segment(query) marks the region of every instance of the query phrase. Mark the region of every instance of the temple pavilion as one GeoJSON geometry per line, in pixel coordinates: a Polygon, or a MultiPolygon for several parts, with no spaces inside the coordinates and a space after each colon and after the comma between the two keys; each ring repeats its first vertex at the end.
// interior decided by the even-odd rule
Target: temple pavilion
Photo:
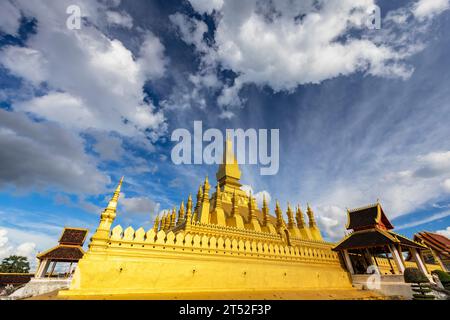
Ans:
{"type": "Polygon", "coordinates": [[[348,235],[335,246],[333,250],[341,253],[343,257],[348,271],[352,274],[364,274],[368,272],[369,266],[376,266],[379,271],[385,270],[384,274],[403,274],[404,270],[408,263],[405,259],[404,254],[409,255],[420,270],[425,274],[430,274],[421,254],[427,248],[421,244],[396,233],[392,231],[394,228],[384,212],[381,204],[378,202],[375,204],[347,211],[348,216],[348,220],[346,228],[350,231],[348,235]],[[388,266],[381,265],[381,261],[388,263],[388,266]]]}
{"type": "Polygon", "coordinates": [[[426,246],[428,249],[423,252],[423,256],[426,263],[438,263],[443,270],[450,271],[450,240],[443,235],[435,233],[429,232],[423,231],[425,232],[420,232],[414,235],[414,240],[426,246]]]}
{"type": "Polygon", "coordinates": [[[66,277],[70,277],[74,268],[80,259],[83,257],[84,253],[83,246],[88,233],[88,229],[76,228],[64,228],[64,229],[58,242],[58,245],[37,255],[37,259],[40,261],[34,278],[39,278],[52,277],[58,264],[68,264],[68,268],[65,274],[66,277]]]}

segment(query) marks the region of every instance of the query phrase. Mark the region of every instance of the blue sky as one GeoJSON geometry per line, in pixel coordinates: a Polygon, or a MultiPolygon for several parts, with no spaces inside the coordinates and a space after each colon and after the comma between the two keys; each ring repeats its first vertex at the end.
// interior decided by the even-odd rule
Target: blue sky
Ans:
{"type": "Polygon", "coordinates": [[[45,1],[5,0],[0,3],[0,215],[0,257],[16,252],[32,257],[38,252],[54,245],[63,226],[86,227],[94,232],[101,212],[121,176],[125,176],[117,221],[124,226],[150,227],[156,213],[185,201],[190,191],[194,194],[206,175],[215,176],[216,166],[198,165],[174,165],[171,160],[171,132],[179,127],[193,131],[193,121],[200,120],[205,128],[280,129],[280,171],[274,176],[260,176],[258,166],[242,166],[244,184],[252,187],[255,195],[269,194],[272,208],[277,198],[285,210],[288,202],[312,205],[327,240],[337,240],[343,235],[347,208],[362,206],[379,200],[398,231],[409,236],[420,230],[436,231],[448,235],[450,222],[450,67],[448,61],[450,42],[450,6],[447,0],[384,1],[233,1],[213,0],[169,1],[71,0],[45,1]],[[67,7],[74,4],[80,6],[82,18],[81,30],[67,29],[67,7]],[[381,28],[373,30],[365,24],[367,13],[375,4],[381,9],[381,28]]]}

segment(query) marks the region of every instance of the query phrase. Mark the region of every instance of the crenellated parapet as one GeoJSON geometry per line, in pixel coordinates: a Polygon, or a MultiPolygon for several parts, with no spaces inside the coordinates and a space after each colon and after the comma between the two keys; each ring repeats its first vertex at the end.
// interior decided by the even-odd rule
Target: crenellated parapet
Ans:
{"type": "Polygon", "coordinates": [[[108,253],[112,255],[115,249],[126,249],[130,254],[135,250],[141,255],[152,252],[181,252],[190,253],[194,252],[209,255],[233,255],[263,259],[279,259],[313,263],[336,264],[340,263],[338,255],[331,250],[332,244],[315,241],[308,241],[295,246],[288,246],[276,241],[275,239],[267,239],[258,241],[243,237],[205,235],[180,232],[176,234],[171,231],[167,233],[162,230],[155,232],[152,227],[146,233],[142,227],[135,231],[132,227],[124,229],[119,225],[113,228],[109,241],[108,253]]]}

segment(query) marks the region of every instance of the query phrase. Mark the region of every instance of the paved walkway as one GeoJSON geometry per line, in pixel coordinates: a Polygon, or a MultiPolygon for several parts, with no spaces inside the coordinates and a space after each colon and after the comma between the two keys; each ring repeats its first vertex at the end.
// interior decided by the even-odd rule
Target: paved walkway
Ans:
{"type": "MultiPolygon", "coordinates": [[[[313,290],[291,291],[270,292],[228,293],[186,293],[164,294],[127,295],[84,296],[76,298],[80,300],[157,300],[371,300],[390,299],[379,294],[369,291],[353,289],[351,290],[313,290]]],[[[52,293],[36,297],[30,298],[32,300],[58,300],[67,299],[67,297],[58,297],[56,291],[52,293]]]]}

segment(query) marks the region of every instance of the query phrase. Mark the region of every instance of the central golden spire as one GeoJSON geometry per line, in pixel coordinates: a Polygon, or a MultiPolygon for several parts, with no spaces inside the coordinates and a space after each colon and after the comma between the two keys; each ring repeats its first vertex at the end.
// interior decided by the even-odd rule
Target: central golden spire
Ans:
{"type": "Polygon", "coordinates": [[[216,174],[217,181],[219,182],[220,187],[228,186],[234,188],[239,188],[242,186],[239,182],[241,176],[241,172],[237,161],[234,155],[233,149],[233,145],[231,139],[227,136],[224,150],[223,155],[223,159],[222,164],[220,164],[219,168],[216,174]]]}

